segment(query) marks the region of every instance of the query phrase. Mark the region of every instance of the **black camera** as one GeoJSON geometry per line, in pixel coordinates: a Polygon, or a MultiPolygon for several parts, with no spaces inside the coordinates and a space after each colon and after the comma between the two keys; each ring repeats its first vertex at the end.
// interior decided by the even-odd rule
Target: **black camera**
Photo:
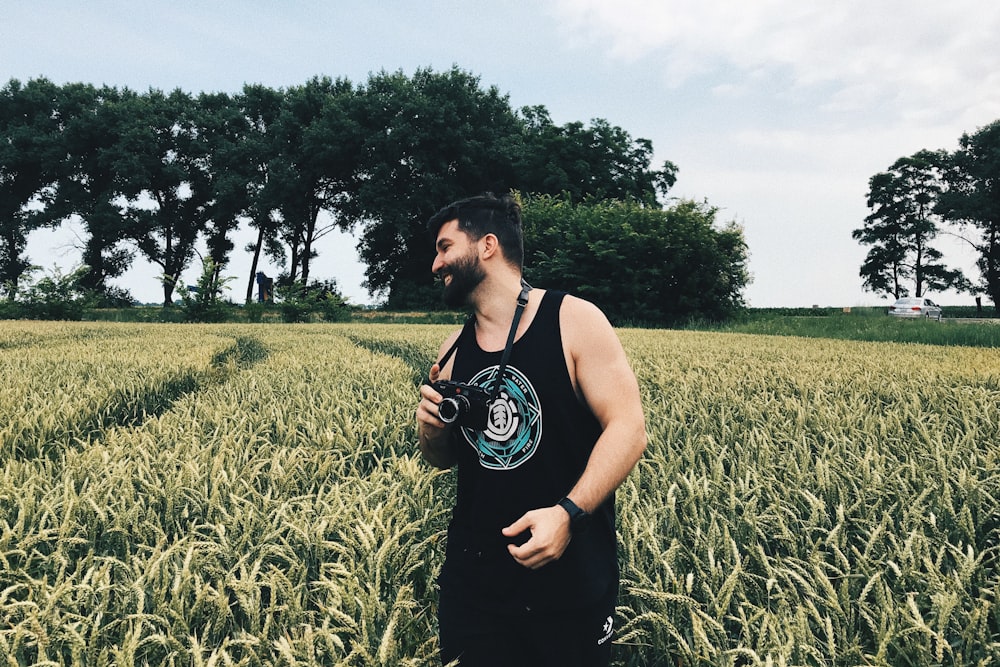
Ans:
{"type": "Polygon", "coordinates": [[[480,431],[485,430],[488,422],[488,412],[490,400],[490,393],[481,387],[456,381],[442,380],[429,385],[444,397],[438,406],[438,416],[445,423],[454,423],[460,426],[480,431]]]}

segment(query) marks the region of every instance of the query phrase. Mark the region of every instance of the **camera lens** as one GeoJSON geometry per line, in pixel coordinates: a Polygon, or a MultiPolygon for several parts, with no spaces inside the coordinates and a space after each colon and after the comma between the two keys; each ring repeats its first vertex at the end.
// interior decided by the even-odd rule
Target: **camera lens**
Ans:
{"type": "Polygon", "coordinates": [[[463,412],[468,411],[469,405],[468,400],[462,396],[451,398],[446,398],[441,401],[438,407],[438,415],[441,420],[446,423],[453,423],[463,412]]]}

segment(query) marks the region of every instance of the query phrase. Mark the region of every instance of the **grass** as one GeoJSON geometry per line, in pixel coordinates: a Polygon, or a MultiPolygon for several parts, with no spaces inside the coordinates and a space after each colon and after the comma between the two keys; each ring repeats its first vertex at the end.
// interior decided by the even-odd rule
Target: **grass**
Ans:
{"type": "Polygon", "coordinates": [[[1000,348],[1000,327],[996,322],[948,319],[941,322],[922,320],[903,320],[889,317],[880,309],[857,309],[847,312],[827,310],[821,315],[786,314],[779,310],[751,311],[740,321],[718,325],[693,325],[692,329],[720,331],[724,332],[881,342],[893,342],[936,345],[1000,348]]]}
{"type": "MultiPolygon", "coordinates": [[[[946,306],[944,310],[945,321],[899,320],[885,316],[885,308],[867,307],[846,309],[834,308],[771,308],[749,309],[738,319],[723,323],[693,322],[685,329],[769,335],[779,335],[850,340],[1000,348],[1000,320],[979,320],[980,316],[995,314],[991,307],[980,313],[974,306],[946,306]]],[[[437,324],[460,325],[466,314],[453,311],[405,312],[359,309],[351,312],[351,322],[371,324],[437,324]]],[[[134,308],[85,311],[84,319],[88,321],[162,323],[180,322],[182,315],[179,308],[165,309],[156,305],[134,308]]],[[[278,307],[255,304],[250,308],[232,306],[226,321],[233,323],[248,323],[281,324],[282,320],[278,307]]],[[[639,325],[631,326],[626,323],[626,328],[644,328],[639,325]]]]}

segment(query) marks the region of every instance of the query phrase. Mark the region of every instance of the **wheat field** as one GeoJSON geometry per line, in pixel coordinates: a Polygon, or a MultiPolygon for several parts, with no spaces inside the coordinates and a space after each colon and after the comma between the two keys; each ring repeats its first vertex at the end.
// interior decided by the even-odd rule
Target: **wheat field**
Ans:
{"type": "MultiPolygon", "coordinates": [[[[15,322],[0,327],[0,655],[7,665],[425,665],[436,662],[436,585],[454,486],[454,475],[422,464],[415,446],[415,390],[450,326],[351,324],[283,325],[171,325],[15,322]]],[[[623,329],[619,332],[639,379],[646,411],[650,448],[618,493],[622,591],[618,611],[615,665],[1000,665],[1000,351],[732,334],[623,329]]]]}

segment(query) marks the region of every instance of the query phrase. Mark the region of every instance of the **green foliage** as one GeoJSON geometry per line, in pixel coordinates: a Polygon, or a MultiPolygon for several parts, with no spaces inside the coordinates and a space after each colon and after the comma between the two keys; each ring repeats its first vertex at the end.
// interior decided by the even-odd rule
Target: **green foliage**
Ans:
{"type": "Polygon", "coordinates": [[[9,299],[16,295],[19,281],[31,267],[31,260],[23,255],[29,233],[52,222],[38,206],[39,198],[49,190],[56,179],[60,156],[58,141],[60,117],[56,110],[58,102],[59,88],[46,78],[40,78],[23,85],[14,78],[0,90],[0,285],[9,299]]]}
{"type": "Polygon", "coordinates": [[[424,67],[409,77],[401,72],[371,74],[364,85],[322,76],[283,90],[247,85],[239,95],[152,90],[142,93],[77,83],[59,87],[42,78],[23,86],[14,79],[0,93],[0,127],[8,141],[0,145],[0,283],[14,287],[29,262],[22,254],[31,229],[77,216],[85,226],[84,261],[91,269],[83,284],[95,292],[105,291],[108,280],[121,275],[138,253],[161,269],[164,306],[172,304],[175,288],[202,240],[216,265],[225,265],[233,248],[232,233],[244,219],[258,232],[251,275],[262,253],[281,265],[292,280],[310,283],[318,239],[336,228],[360,233],[359,253],[366,267],[366,286],[396,310],[441,307],[429,270],[431,258],[423,223],[447,202],[486,191],[518,191],[583,198],[631,198],[651,206],[674,182],[677,167],[667,161],[659,171],[650,167],[653,145],[602,119],[556,126],[542,105],[514,112],[506,95],[456,66],[442,73],[424,67]]]}
{"type": "Polygon", "coordinates": [[[939,233],[939,224],[933,209],[944,188],[942,171],[948,159],[946,152],[922,150],[909,157],[898,159],[887,172],[877,174],[869,180],[868,206],[874,211],[865,219],[865,226],[854,231],[851,235],[865,245],[872,246],[859,272],[868,290],[899,298],[912,293],[919,296],[929,291],[968,290],[970,286],[961,271],[950,269],[940,263],[943,254],[931,245],[939,233]]]}
{"type": "Polygon", "coordinates": [[[123,163],[135,157],[123,149],[124,137],[134,121],[136,94],[126,89],[121,91],[107,86],[96,88],[91,84],[71,83],[60,88],[56,107],[62,123],[59,135],[61,152],[55,188],[44,197],[46,217],[54,221],[64,220],[74,216],[83,224],[86,232],[82,239],[82,261],[89,269],[81,282],[87,289],[109,297],[104,301],[110,305],[117,300],[109,290],[108,281],[122,275],[132,262],[136,253],[135,245],[127,241],[130,232],[121,205],[127,191],[124,186],[127,180],[118,175],[126,168],[123,163]]]}
{"type": "Polygon", "coordinates": [[[425,68],[408,77],[399,72],[374,74],[358,92],[365,140],[361,182],[344,218],[361,224],[360,256],[367,265],[366,284],[373,293],[385,294],[389,309],[441,308],[440,290],[435,288],[430,270],[433,255],[424,225],[433,213],[453,200],[490,191],[500,195],[512,190],[553,195],[568,194],[576,200],[585,197],[633,197],[645,202],[655,202],[657,191],[669,186],[673,172],[666,168],[663,173],[649,169],[653,146],[646,140],[632,138],[626,131],[598,118],[586,127],[581,123],[554,126],[544,107],[532,107],[515,114],[507,98],[496,87],[482,88],[479,78],[455,67],[441,74],[425,68]]]}
{"type": "Polygon", "coordinates": [[[339,291],[334,280],[314,282],[307,286],[299,282],[288,285],[280,286],[276,289],[283,321],[287,323],[301,323],[314,321],[337,322],[348,321],[351,317],[351,309],[339,291]]]}
{"type": "Polygon", "coordinates": [[[1000,119],[981,128],[973,134],[963,134],[960,140],[960,148],[952,155],[946,175],[948,189],[941,197],[936,209],[947,219],[956,224],[979,254],[977,262],[981,278],[979,287],[993,300],[997,314],[1000,314],[1000,177],[1000,119]]]}
{"type": "Polygon", "coordinates": [[[265,311],[267,310],[267,304],[256,302],[244,304],[243,311],[248,322],[253,323],[261,323],[263,320],[265,311]]]}
{"type": "Polygon", "coordinates": [[[93,295],[81,286],[81,281],[87,273],[87,267],[80,267],[67,274],[62,273],[58,268],[54,268],[51,273],[24,287],[16,300],[11,299],[0,304],[0,318],[9,319],[58,320],[81,321],[85,309],[93,300],[93,295]]]}
{"type": "Polygon", "coordinates": [[[677,166],[668,161],[659,172],[650,168],[653,150],[652,142],[645,139],[634,139],[623,129],[612,125],[603,119],[595,119],[587,126],[580,122],[571,122],[561,126],[554,125],[544,106],[523,107],[518,114],[524,125],[524,151],[516,162],[517,186],[522,191],[540,194],[566,195],[574,201],[581,201],[589,197],[596,199],[634,199],[650,206],[657,206],[657,194],[666,195],[676,180],[677,166]]]}
{"type": "Polygon", "coordinates": [[[195,253],[195,245],[199,236],[207,231],[214,194],[206,135],[201,126],[197,107],[189,94],[176,90],[168,94],[152,89],[149,94],[129,100],[130,123],[123,133],[119,150],[125,155],[120,162],[118,176],[123,182],[123,190],[128,200],[125,213],[130,236],[146,259],[162,268],[163,305],[172,305],[174,289],[195,253]],[[154,208],[147,205],[150,198],[157,203],[154,208]]]}
{"type": "Polygon", "coordinates": [[[569,292],[597,303],[613,322],[676,324],[694,319],[717,321],[731,317],[743,308],[742,291],[750,280],[746,266],[747,250],[741,229],[734,222],[717,229],[715,208],[692,201],[681,201],[666,209],[647,207],[635,202],[589,200],[577,204],[565,198],[539,196],[527,198],[524,209],[526,276],[529,282],[569,292]]]}
{"type": "Polygon", "coordinates": [[[197,284],[193,289],[185,286],[182,282],[179,286],[182,303],[180,307],[184,315],[184,320],[190,322],[221,322],[226,321],[230,308],[228,302],[222,298],[222,294],[226,287],[235,278],[220,276],[220,268],[208,257],[203,263],[202,271],[197,284]]]}
{"type": "Polygon", "coordinates": [[[868,206],[874,211],[865,219],[865,225],[852,233],[853,237],[871,248],[860,270],[866,289],[899,297],[908,295],[911,282],[918,297],[926,290],[941,291],[949,288],[972,293],[981,290],[993,301],[996,312],[1000,314],[1000,185],[996,176],[1000,171],[1000,124],[998,120],[960,138],[960,149],[954,152],[922,150],[893,164],[888,172],[876,174],[869,181],[868,206]],[[930,244],[938,234],[943,223],[950,225],[948,232],[969,244],[978,254],[979,282],[975,285],[958,270],[946,268],[940,261],[943,255],[930,244]]]}

